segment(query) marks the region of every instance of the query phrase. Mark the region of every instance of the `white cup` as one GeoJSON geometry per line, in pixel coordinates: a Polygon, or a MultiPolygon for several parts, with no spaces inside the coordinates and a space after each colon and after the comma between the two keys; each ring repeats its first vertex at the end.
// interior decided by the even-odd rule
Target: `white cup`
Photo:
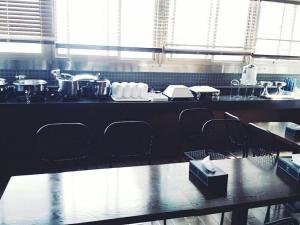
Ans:
{"type": "Polygon", "coordinates": [[[119,82],[116,82],[112,83],[112,95],[116,98],[122,98],[123,93],[122,93],[123,91],[120,83],[119,82]]]}
{"type": "Polygon", "coordinates": [[[138,83],[137,86],[138,87],[137,90],[137,98],[142,98],[142,94],[144,89],[144,84],[142,83],[138,83]]]}
{"type": "Polygon", "coordinates": [[[148,97],[148,85],[146,84],[144,84],[142,95],[143,100],[144,99],[147,99],[148,97]]]}
{"type": "Polygon", "coordinates": [[[139,88],[138,89],[138,84],[133,82],[128,83],[130,84],[131,92],[131,97],[134,98],[138,98],[139,88]]]}
{"type": "Polygon", "coordinates": [[[148,85],[144,83],[138,83],[138,94],[139,98],[146,99],[148,96],[148,85]]]}
{"type": "Polygon", "coordinates": [[[123,96],[122,94],[123,98],[130,98],[131,94],[131,91],[129,83],[125,82],[122,82],[121,84],[123,91],[123,96]]]}

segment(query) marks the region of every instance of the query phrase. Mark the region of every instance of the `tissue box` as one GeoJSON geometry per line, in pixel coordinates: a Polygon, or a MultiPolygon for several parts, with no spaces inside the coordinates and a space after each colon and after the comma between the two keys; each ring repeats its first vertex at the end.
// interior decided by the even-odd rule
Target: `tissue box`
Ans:
{"type": "Polygon", "coordinates": [[[285,172],[292,178],[298,182],[300,182],[300,167],[298,165],[294,164],[291,157],[281,157],[283,158],[279,158],[278,162],[277,167],[281,169],[285,172]]]}
{"type": "Polygon", "coordinates": [[[222,191],[222,192],[227,190],[228,174],[227,174],[219,168],[217,167],[214,169],[217,170],[213,173],[207,171],[203,166],[202,162],[197,160],[191,160],[189,166],[189,172],[191,178],[192,176],[193,180],[195,180],[199,181],[202,185],[211,190],[216,191],[222,191]]]}
{"type": "Polygon", "coordinates": [[[298,124],[290,123],[292,124],[288,124],[286,127],[286,131],[285,129],[286,135],[291,136],[295,138],[300,138],[300,126],[298,124]]]}

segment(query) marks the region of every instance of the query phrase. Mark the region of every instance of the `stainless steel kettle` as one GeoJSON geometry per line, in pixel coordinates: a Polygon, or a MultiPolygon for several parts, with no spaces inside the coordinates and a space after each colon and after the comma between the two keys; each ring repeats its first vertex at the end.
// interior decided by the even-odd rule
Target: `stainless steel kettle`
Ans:
{"type": "Polygon", "coordinates": [[[58,87],[59,85],[58,93],[65,99],[75,99],[79,98],[79,84],[77,80],[74,80],[74,76],[70,74],[64,73],[60,73],[60,70],[58,69],[54,70],[52,70],[51,73],[55,76],[57,81],[58,81],[58,87]]]}

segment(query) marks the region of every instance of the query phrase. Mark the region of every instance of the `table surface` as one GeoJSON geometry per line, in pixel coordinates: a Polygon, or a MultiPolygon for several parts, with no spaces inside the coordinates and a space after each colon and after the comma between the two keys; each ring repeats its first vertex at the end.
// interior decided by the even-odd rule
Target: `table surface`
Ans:
{"type": "Polygon", "coordinates": [[[199,189],[189,180],[188,163],[182,163],[94,170],[48,174],[17,176],[11,178],[0,201],[0,225],[29,225],[33,224],[37,225],[74,224],[79,224],[83,223],[94,224],[98,221],[105,223],[130,223],[148,221],[157,219],[207,214],[238,209],[255,207],[285,202],[291,200],[300,200],[300,185],[285,175],[276,170],[276,165],[271,157],[258,157],[246,159],[229,159],[215,161],[215,164],[229,174],[227,194],[219,196],[210,194],[204,189],[199,189]]]}
{"type": "Polygon", "coordinates": [[[259,122],[255,123],[252,124],[254,124],[265,130],[266,130],[272,133],[278,137],[282,140],[295,146],[296,147],[300,147],[300,140],[298,139],[296,139],[291,136],[285,134],[286,126],[290,124],[291,125],[295,125],[295,123],[289,122],[259,122]]]}

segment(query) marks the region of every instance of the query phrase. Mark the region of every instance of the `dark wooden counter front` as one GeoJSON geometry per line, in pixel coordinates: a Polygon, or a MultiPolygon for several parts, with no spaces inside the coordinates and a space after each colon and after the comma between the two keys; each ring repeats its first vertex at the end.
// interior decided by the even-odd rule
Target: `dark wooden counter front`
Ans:
{"type": "Polygon", "coordinates": [[[182,152],[178,126],[178,118],[179,114],[184,108],[207,107],[212,109],[217,117],[222,117],[224,111],[229,111],[237,115],[246,122],[265,121],[281,121],[280,117],[281,111],[294,110],[300,109],[300,100],[279,100],[275,101],[262,99],[258,98],[254,100],[247,99],[238,100],[225,96],[221,96],[219,100],[213,101],[189,101],[155,102],[124,102],[81,100],[77,102],[49,101],[40,103],[34,103],[28,104],[21,102],[11,102],[11,101],[0,103],[0,145],[5,147],[1,148],[1,156],[2,160],[10,164],[15,164],[18,166],[24,164],[32,164],[32,160],[36,154],[34,136],[37,130],[42,126],[48,123],[67,122],[80,122],[85,124],[90,128],[93,138],[95,147],[93,153],[95,158],[101,159],[107,153],[102,143],[103,132],[106,126],[113,122],[123,120],[143,120],[149,122],[155,130],[155,139],[153,145],[153,157],[161,157],[173,155],[181,155],[182,152]]]}

